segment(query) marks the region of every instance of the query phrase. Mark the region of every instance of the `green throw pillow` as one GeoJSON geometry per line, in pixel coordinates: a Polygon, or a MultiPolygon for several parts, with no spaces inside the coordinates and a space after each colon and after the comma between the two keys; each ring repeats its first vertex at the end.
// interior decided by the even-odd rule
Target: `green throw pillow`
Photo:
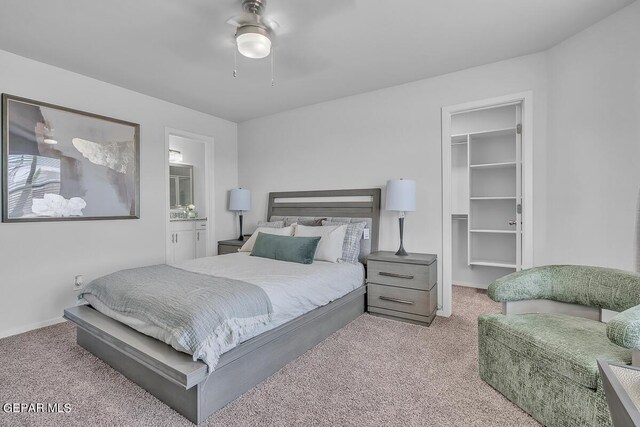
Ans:
{"type": "Polygon", "coordinates": [[[321,237],[300,237],[275,235],[264,233],[258,233],[251,255],[254,256],[284,261],[294,262],[304,264],[312,264],[316,250],[321,237]]]}

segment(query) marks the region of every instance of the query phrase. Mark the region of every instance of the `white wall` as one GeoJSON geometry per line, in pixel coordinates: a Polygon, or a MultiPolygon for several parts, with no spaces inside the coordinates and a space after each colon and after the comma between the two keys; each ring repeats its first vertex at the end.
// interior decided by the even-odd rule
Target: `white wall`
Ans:
{"type": "MultiPolygon", "coordinates": [[[[544,231],[544,219],[546,99],[546,62],[544,54],[535,54],[416,82],[314,105],[242,123],[238,126],[239,156],[239,184],[252,190],[253,208],[247,215],[248,230],[265,217],[268,191],[383,187],[388,179],[402,177],[416,179],[418,188],[417,212],[408,213],[405,225],[405,246],[409,251],[435,253],[442,258],[441,193],[441,107],[530,90],[534,91],[534,164],[538,165],[535,175],[534,196],[539,201],[535,207],[535,228],[544,231]]],[[[383,211],[380,230],[380,249],[396,250],[399,243],[396,215],[383,211]]]]}
{"type": "Polygon", "coordinates": [[[60,317],[64,308],[74,304],[75,294],[71,291],[75,274],[84,274],[86,280],[124,268],[165,262],[165,230],[167,211],[165,166],[167,161],[165,149],[165,126],[214,137],[215,230],[215,240],[234,237],[234,216],[226,210],[226,190],[237,186],[237,129],[236,124],[83,76],[8,53],[0,50],[0,92],[21,96],[141,124],[141,218],[137,220],[60,222],[0,224],[0,337],[45,324],[60,317]]]}
{"type": "Polygon", "coordinates": [[[592,264],[631,270],[635,268],[634,253],[635,213],[640,181],[640,2],[636,2],[548,51],[549,98],[548,141],[546,164],[548,178],[547,247],[541,262],[592,264]]]}
{"type": "MultiPolygon", "coordinates": [[[[239,184],[252,190],[255,208],[247,215],[250,226],[265,216],[267,192],[287,190],[380,187],[390,178],[400,177],[415,178],[418,183],[418,211],[408,215],[404,243],[408,250],[441,254],[441,196],[440,107],[530,90],[534,93],[534,264],[565,263],[591,264],[627,269],[634,269],[634,223],[640,176],[640,3],[636,2],[548,51],[403,85],[327,102],[241,123],[238,128],[239,154],[239,184]]],[[[382,212],[380,249],[395,250],[399,242],[394,215],[382,212]]]]}

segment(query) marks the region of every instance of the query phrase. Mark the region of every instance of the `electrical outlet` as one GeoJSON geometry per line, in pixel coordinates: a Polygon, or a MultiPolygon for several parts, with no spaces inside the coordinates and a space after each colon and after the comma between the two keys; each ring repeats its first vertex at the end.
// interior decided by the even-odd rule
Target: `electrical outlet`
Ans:
{"type": "Polygon", "coordinates": [[[83,277],[83,275],[76,275],[74,280],[74,284],[73,291],[78,291],[83,289],[84,282],[83,277]]]}

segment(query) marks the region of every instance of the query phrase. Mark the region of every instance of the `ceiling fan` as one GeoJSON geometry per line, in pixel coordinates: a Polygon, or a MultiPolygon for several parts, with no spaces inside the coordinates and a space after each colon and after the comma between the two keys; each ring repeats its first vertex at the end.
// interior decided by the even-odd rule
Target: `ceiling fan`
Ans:
{"type": "Polygon", "coordinates": [[[322,23],[326,19],[338,15],[354,14],[356,7],[356,0],[279,0],[273,4],[268,16],[265,12],[268,0],[227,0],[228,3],[234,3],[237,7],[241,6],[243,12],[225,21],[235,27],[234,44],[234,65],[233,76],[237,78],[237,61],[236,57],[238,52],[244,57],[252,59],[259,59],[270,57],[271,65],[271,85],[275,87],[274,72],[275,41],[277,32],[278,61],[287,71],[291,75],[296,75],[314,73],[323,68],[326,63],[321,52],[317,52],[312,55],[301,55],[300,49],[291,49],[292,34],[297,36],[293,37],[294,45],[299,42],[300,31],[296,29],[296,22],[304,22],[304,29],[307,33],[311,28],[322,23]],[[283,25],[277,22],[272,16],[276,17],[283,25]],[[312,20],[307,18],[313,16],[312,20]]]}
{"type": "Polygon", "coordinates": [[[264,10],[266,6],[266,0],[243,0],[242,3],[243,14],[231,18],[226,22],[236,27],[235,39],[238,50],[243,56],[254,59],[259,59],[267,57],[271,53],[272,43],[274,36],[274,30],[279,26],[276,22],[263,16],[264,10]]]}

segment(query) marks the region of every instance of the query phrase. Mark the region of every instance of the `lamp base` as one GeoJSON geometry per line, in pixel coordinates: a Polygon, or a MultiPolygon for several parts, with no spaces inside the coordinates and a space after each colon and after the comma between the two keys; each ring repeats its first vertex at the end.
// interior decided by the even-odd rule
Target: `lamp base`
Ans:
{"type": "Polygon", "coordinates": [[[240,231],[240,235],[237,240],[242,241],[244,241],[243,228],[243,214],[241,210],[239,213],[239,221],[240,231]]]}
{"type": "Polygon", "coordinates": [[[400,246],[398,250],[395,254],[395,255],[400,256],[408,256],[408,254],[404,248],[403,245],[403,241],[404,221],[404,213],[401,213],[401,215],[399,219],[400,242],[400,246]]]}
{"type": "Polygon", "coordinates": [[[400,247],[396,253],[394,254],[397,256],[408,256],[408,254],[404,248],[402,247],[404,246],[400,246],[400,247]]]}

